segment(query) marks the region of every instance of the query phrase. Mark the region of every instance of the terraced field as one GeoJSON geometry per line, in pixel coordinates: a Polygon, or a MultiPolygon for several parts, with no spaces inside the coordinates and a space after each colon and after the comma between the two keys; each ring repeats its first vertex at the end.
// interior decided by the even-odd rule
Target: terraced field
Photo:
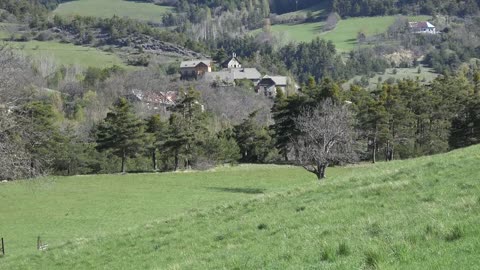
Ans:
{"type": "MultiPolygon", "coordinates": [[[[357,38],[358,33],[362,32],[369,36],[385,33],[388,29],[388,27],[394,23],[396,16],[383,16],[385,17],[352,18],[340,20],[335,29],[328,32],[323,31],[324,22],[323,21],[311,23],[295,24],[280,24],[272,26],[272,31],[279,36],[282,42],[287,42],[291,41],[298,42],[307,42],[318,37],[333,41],[339,51],[350,51],[358,45],[357,38]]],[[[413,21],[422,20],[426,20],[430,18],[429,16],[418,16],[409,18],[413,21]]],[[[257,30],[256,33],[261,30],[257,30]]]]}
{"type": "Polygon", "coordinates": [[[36,59],[49,58],[53,58],[56,63],[60,65],[77,65],[83,67],[93,66],[96,67],[106,67],[114,65],[125,67],[125,65],[119,57],[112,53],[105,52],[95,48],[79,46],[51,41],[45,42],[36,41],[22,42],[16,42],[4,41],[2,44],[9,46],[14,49],[24,53],[36,59]]]}
{"type": "Polygon", "coordinates": [[[107,18],[114,16],[125,17],[146,21],[157,22],[161,22],[163,14],[173,9],[171,7],[155,5],[156,4],[124,0],[77,0],[75,1],[71,1],[60,4],[58,8],[54,12],[61,15],[70,16],[74,15],[89,16],[107,18]]]}

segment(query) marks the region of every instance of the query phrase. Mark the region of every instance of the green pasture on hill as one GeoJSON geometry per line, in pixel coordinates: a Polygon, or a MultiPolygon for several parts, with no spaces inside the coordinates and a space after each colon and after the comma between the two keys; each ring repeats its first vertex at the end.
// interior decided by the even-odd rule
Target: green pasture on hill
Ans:
{"type": "Polygon", "coordinates": [[[92,47],[77,46],[72,44],[62,43],[52,41],[42,42],[38,41],[20,42],[15,42],[5,41],[0,44],[9,46],[14,49],[27,54],[35,59],[49,58],[53,58],[56,63],[60,65],[77,65],[83,67],[93,66],[94,67],[108,67],[114,65],[125,67],[126,66],[120,58],[113,53],[108,53],[92,47]]]}
{"type": "MultiPolygon", "coordinates": [[[[420,65],[419,67],[405,68],[390,68],[386,70],[384,74],[378,74],[368,79],[369,84],[367,88],[371,90],[375,90],[379,86],[383,85],[387,81],[390,79],[399,80],[409,79],[410,80],[417,80],[424,84],[428,84],[432,81],[439,76],[433,69],[426,66],[420,65]]],[[[344,89],[349,89],[351,85],[355,82],[360,82],[362,77],[363,76],[356,76],[342,85],[344,89]]]]}
{"type": "MultiPolygon", "coordinates": [[[[328,40],[331,40],[336,46],[337,50],[342,51],[350,51],[358,45],[357,38],[358,33],[362,32],[369,36],[385,33],[388,29],[388,27],[394,23],[396,16],[384,16],[382,17],[373,17],[351,18],[341,20],[333,30],[326,32],[323,31],[324,22],[323,21],[311,23],[295,24],[280,24],[272,26],[272,30],[280,39],[283,43],[292,41],[297,42],[308,42],[318,37],[328,40]]],[[[410,17],[410,20],[418,21],[419,20],[428,20],[430,16],[417,16],[415,17],[410,17]]],[[[257,30],[253,33],[257,33],[261,30],[257,30]]]]}
{"type": "Polygon", "coordinates": [[[250,165],[217,170],[213,172],[149,174],[80,176],[76,177],[55,177],[31,181],[22,181],[0,185],[0,201],[1,209],[0,236],[6,238],[9,257],[34,252],[36,237],[39,235],[54,248],[69,242],[77,242],[93,238],[117,233],[161,219],[171,218],[192,211],[256,197],[261,197],[271,193],[289,190],[302,185],[315,183],[314,175],[292,167],[250,165]]]}
{"type": "Polygon", "coordinates": [[[372,165],[367,164],[327,170],[330,177],[318,184],[313,176],[298,168],[273,166],[244,166],[224,169],[214,172],[166,174],[158,175],[94,176],[59,178],[3,184],[0,188],[0,202],[2,206],[2,219],[0,231],[8,234],[10,254],[0,260],[0,268],[5,269],[477,269],[480,264],[480,179],[480,145],[441,155],[372,165]],[[48,251],[38,252],[31,249],[38,233],[52,244],[48,251]]]}
{"type": "Polygon", "coordinates": [[[174,9],[170,7],[156,5],[152,3],[140,2],[124,0],[77,0],[75,1],[70,1],[60,4],[54,13],[61,15],[70,16],[75,15],[108,18],[115,15],[121,17],[127,17],[144,21],[161,22],[163,14],[174,9]]]}

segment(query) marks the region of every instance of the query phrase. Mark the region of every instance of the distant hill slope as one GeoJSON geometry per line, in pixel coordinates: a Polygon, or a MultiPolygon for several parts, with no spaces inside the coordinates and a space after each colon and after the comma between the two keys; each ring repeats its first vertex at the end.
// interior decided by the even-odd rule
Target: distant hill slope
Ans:
{"type": "Polygon", "coordinates": [[[410,160],[351,167],[350,174],[292,191],[258,197],[249,202],[224,204],[214,209],[202,211],[174,219],[146,225],[126,233],[107,236],[96,240],[71,244],[39,254],[26,257],[11,258],[3,262],[5,269],[89,269],[93,268],[112,269],[476,269],[480,263],[480,240],[480,170],[480,145],[441,155],[410,160]]]}
{"type": "MultiPolygon", "coordinates": [[[[385,33],[388,29],[395,21],[396,16],[384,16],[380,17],[373,17],[351,18],[340,20],[337,25],[333,30],[326,32],[324,31],[323,27],[325,23],[323,21],[315,22],[310,22],[298,24],[278,24],[271,27],[273,33],[279,36],[281,41],[286,42],[308,42],[318,37],[323,39],[330,40],[334,43],[339,51],[349,51],[357,46],[357,36],[359,32],[362,32],[368,36],[385,33]]],[[[411,16],[410,19],[415,21],[418,20],[428,20],[431,16],[411,16]]],[[[258,29],[252,33],[258,33],[262,29],[258,29]]]]}
{"type": "Polygon", "coordinates": [[[89,16],[107,18],[111,17],[114,15],[121,17],[127,17],[144,21],[158,22],[162,22],[162,15],[173,8],[169,7],[156,5],[152,3],[146,3],[124,0],[77,0],[60,4],[54,12],[57,14],[70,16],[73,15],[89,16]]]}

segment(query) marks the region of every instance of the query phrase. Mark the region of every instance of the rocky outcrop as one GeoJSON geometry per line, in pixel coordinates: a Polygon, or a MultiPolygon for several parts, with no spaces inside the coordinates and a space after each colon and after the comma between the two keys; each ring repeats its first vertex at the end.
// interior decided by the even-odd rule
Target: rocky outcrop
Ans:
{"type": "Polygon", "coordinates": [[[181,46],[174,44],[158,40],[150,36],[141,34],[118,39],[113,41],[113,45],[121,47],[129,47],[143,50],[145,52],[162,55],[176,56],[183,57],[194,58],[207,57],[201,54],[185,48],[181,46]]]}

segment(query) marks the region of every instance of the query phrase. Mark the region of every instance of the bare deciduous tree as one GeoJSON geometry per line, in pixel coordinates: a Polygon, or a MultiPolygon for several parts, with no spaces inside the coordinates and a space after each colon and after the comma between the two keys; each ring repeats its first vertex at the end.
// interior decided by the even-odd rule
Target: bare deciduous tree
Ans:
{"type": "Polygon", "coordinates": [[[42,85],[42,81],[35,74],[31,68],[28,59],[17,54],[12,50],[4,46],[0,46],[0,180],[5,179],[13,179],[26,176],[30,169],[30,165],[27,151],[22,143],[21,138],[15,135],[21,134],[24,127],[19,122],[19,116],[13,112],[18,109],[18,106],[30,100],[33,94],[32,85],[42,85]]]}
{"type": "Polygon", "coordinates": [[[325,171],[330,164],[347,163],[356,160],[356,155],[353,148],[354,142],[354,130],[352,126],[352,117],[346,105],[341,105],[335,104],[329,99],[324,101],[314,108],[306,108],[295,121],[297,128],[302,134],[293,142],[297,152],[297,162],[310,172],[314,173],[320,180],[326,177],[325,171]]]}
{"type": "Polygon", "coordinates": [[[338,13],[334,12],[331,12],[327,18],[327,19],[323,28],[324,31],[329,31],[334,30],[341,18],[338,13]]]}

